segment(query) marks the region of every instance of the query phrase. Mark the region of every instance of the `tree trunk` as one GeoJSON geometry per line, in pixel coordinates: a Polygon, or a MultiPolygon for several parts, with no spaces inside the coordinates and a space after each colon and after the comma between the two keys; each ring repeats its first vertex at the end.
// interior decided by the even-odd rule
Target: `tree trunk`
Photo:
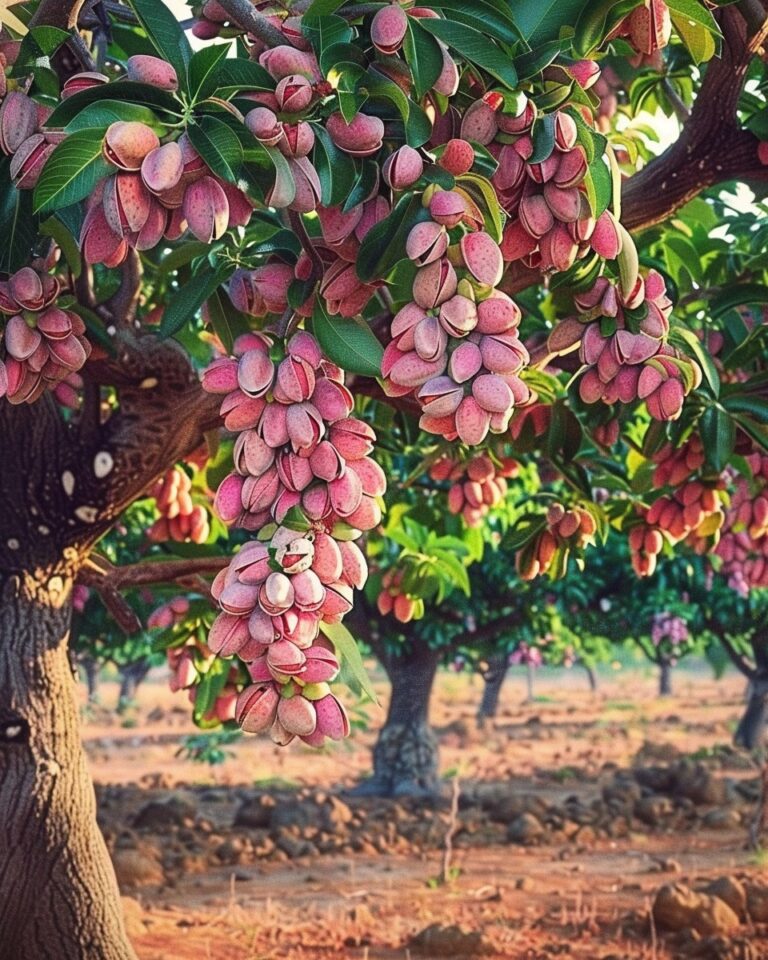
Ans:
{"type": "Polygon", "coordinates": [[[746,708],[741,718],[734,736],[734,744],[749,750],[753,750],[761,746],[765,733],[766,722],[768,718],[768,677],[760,672],[756,672],[749,685],[746,708]]]}
{"type": "Polygon", "coordinates": [[[593,665],[585,663],[581,663],[587,675],[590,690],[593,694],[597,693],[599,685],[599,681],[596,669],[593,665]]]}
{"type": "Polygon", "coordinates": [[[391,696],[386,721],[379,734],[373,753],[373,776],[353,791],[358,795],[391,796],[436,796],[439,792],[438,763],[438,747],[435,735],[429,725],[428,716],[430,695],[442,651],[429,649],[426,644],[420,642],[411,644],[398,655],[385,655],[380,657],[391,684],[391,696]]]}
{"type": "Polygon", "coordinates": [[[142,659],[122,666],[119,671],[121,680],[118,697],[117,712],[122,715],[130,705],[134,702],[139,685],[146,677],[152,665],[147,657],[142,659]]]}
{"type": "Polygon", "coordinates": [[[87,692],[87,700],[89,705],[96,705],[99,701],[99,696],[100,666],[97,660],[93,657],[87,655],[80,658],[80,662],[85,676],[87,692]]]}
{"type": "Polygon", "coordinates": [[[533,703],[535,699],[534,689],[535,669],[536,669],[532,663],[528,662],[526,665],[526,686],[527,690],[526,703],[533,703]]]}
{"type": "Polygon", "coordinates": [[[507,653],[490,655],[487,660],[487,668],[482,674],[484,685],[482,697],[478,711],[477,718],[478,726],[482,729],[487,719],[494,718],[497,713],[501,690],[508,670],[508,658],[507,653]]]}
{"type": "Polygon", "coordinates": [[[672,666],[668,659],[662,659],[659,664],[659,694],[661,697],[672,696],[672,666]]]}
{"type": "Polygon", "coordinates": [[[117,884],[106,846],[97,826],[94,793],[81,744],[75,680],[67,654],[72,585],[67,576],[37,571],[36,575],[17,573],[0,574],[0,960],[136,960],[125,934],[117,884]]]}

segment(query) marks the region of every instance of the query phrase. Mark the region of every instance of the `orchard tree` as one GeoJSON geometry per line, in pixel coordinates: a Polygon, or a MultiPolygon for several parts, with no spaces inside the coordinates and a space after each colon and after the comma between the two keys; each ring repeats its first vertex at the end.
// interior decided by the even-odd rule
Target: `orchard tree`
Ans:
{"type": "MultiPolygon", "coordinates": [[[[753,482],[767,436],[763,329],[754,312],[766,298],[759,202],[736,211],[723,185],[739,180],[759,193],[766,178],[766,12],[761,0],[718,6],[687,0],[603,4],[436,0],[425,7],[332,0],[279,4],[213,0],[191,5],[197,50],[161,0],[34,0],[3,6],[0,46],[0,312],[3,316],[0,427],[7,459],[0,510],[0,811],[0,949],[6,958],[131,957],[82,753],[68,646],[75,584],[90,587],[127,621],[123,590],[217,573],[210,588],[217,616],[195,602],[173,653],[176,684],[191,689],[196,717],[234,718],[245,730],[315,744],[345,735],[349,720],[329,684],[340,673],[361,690],[367,683],[353,639],[341,622],[367,577],[362,535],[380,528],[387,477],[398,494],[443,456],[466,461],[465,446],[490,457],[494,487],[470,475],[461,493],[462,535],[484,520],[482,503],[504,499],[503,457],[488,434],[515,445],[540,484],[503,533],[522,579],[560,575],[614,526],[627,534],[638,574],[649,576],[662,550],[709,549],[717,543],[729,486],[753,482]],[[98,543],[131,504],[152,491],[164,516],[154,534],[172,544],[166,558],[116,566],[99,555],[98,543]],[[218,518],[233,530],[228,540],[214,530],[175,471],[206,439],[218,518]],[[644,107],[675,119],[679,133],[657,157],[644,107]]],[[[399,611],[405,616],[441,590],[421,572],[399,611]]],[[[722,561],[765,573],[748,528],[748,544],[722,561]]],[[[463,555],[441,561],[458,583],[463,555]]]]}

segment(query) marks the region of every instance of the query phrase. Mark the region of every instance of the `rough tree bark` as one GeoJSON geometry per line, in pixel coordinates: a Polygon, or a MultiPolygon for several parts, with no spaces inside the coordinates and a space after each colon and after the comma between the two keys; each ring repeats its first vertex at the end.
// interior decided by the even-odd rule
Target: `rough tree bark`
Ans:
{"type": "Polygon", "coordinates": [[[119,409],[103,424],[98,414],[99,369],[85,369],[92,390],[79,421],[65,421],[49,395],[32,406],[0,403],[0,435],[6,457],[0,502],[0,960],[132,960],[135,956],[125,936],[118,891],[108,853],[97,826],[94,795],[80,741],[74,674],[69,659],[68,638],[72,609],[72,586],[96,541],[155,477],[203,441],[202,431],[215,417],[215,405],[203,394],[188,360],[178,348],[129,336],[117,343],[121,369],[111,382],[118,383],[119,409]]]}
{"type": "Polygon", "coordinates": [[[387,674],[391,684],[391,694],[386,721],[379,733],[373,752],[373,776],[353,791],[358,795],[393,796],[437,796],[439,792],[437,739],[429,724],[428,714],[431,693],[437,669],[444,651],[430,649],[426,644],[413,642],[393,656],[379,643],[373,642],[374,649],[387,674]]]}
{"type": "Polygon", "coordinates": [[[497,713],[501,690],[508,671],[508,657],[506,653],[498,653],[487,658],[487,667],[482,673],[484,683],[483,692],[477,716],[478,725],[482,730],[486,720],[494,718],[497,713]]]}
{"type": "Polygon", "coordinates": [[[95,797],[81,744],[74,678],[67,653],[72,580],[66,569],[50,568],[23,573],[3,571],[0,610],[0,919],[0,960],[132,960],[135,956],[126,938],[115,875],[96,821],[95,797]]]}

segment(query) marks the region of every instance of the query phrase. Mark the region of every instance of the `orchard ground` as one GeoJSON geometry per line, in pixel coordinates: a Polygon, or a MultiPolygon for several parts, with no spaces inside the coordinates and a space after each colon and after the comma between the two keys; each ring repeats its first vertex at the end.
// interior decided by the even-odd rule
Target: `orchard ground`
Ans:
{"type": "MultiPolygon", "coordinates": [[[[100,818],[117,868],[133,943],[141,960],[329,957],[358,958],[452,957],[475,954],[517,958],[571,957],[580,960],[695,957],[752,960],[768,956],[768,903],[768,859],[747,846],[747,826],[754,810],[757,770],[729,744],[743,704],[744,680],[731,672],[716,683],[707,667],[695,665],[677,670],[675,697],[658,699],[654,673],[634,667],[603,671],[599,693],[589,694],[584,671],[539,671],[533,702],[528,704],[522,668],[511,669],[496,720],[479,732],[473,718],[481,692],[480,678],[442,672],[433,698],[432,719],[439,735],[446,802],[354,800],[340,792],[368,773],[372,741],[384,713],[369,707],[370,726],[331,752],[277,748],[264,738],[244,737],[222,765],[211,768],[174,756],[183,738],[193,732],[184,695],[171,695],[159,676],[141,686],[135,711],[127,721],[97,707],[83,732],[99,799],[100,818]],[[665,932],[650,922],[653,898],[664,884],[683,884],[698,891],[723,878],[736,878],[749,891],[749,914],[738,925],[711,933],[665,932]],[[452,778],[460,777],[459,809],[450,862],[444,862],[452,778]]],[[[710,902],[699,909],[703,926],[722,923],[710,902]]],[[[113,703],[117,688],[106,682],[100,691],[103,702],[113,703]]]]}

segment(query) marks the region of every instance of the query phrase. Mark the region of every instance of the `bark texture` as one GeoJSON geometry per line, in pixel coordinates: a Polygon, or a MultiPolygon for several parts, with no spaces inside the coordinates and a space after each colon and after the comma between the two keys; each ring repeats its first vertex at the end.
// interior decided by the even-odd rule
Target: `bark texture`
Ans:
{"type": "Polygon", "coordinates": [[[659,696],[672,696],[672,665],[668,660],[662,659],[659,663],[659,696]]]}
{"type": "Polygon", "coordinates": [[[74,678],[67,653],[72,581],[65,572],[6,575],[0,595],[0,960],[136,960],[125,934],[117,885],[110,860],[96,821],[95,797],[82,746],[74,678]]]}
{"type": "Polygon", "coordinates": [[[486,720],[493,718],[497,715],[500,694],[508,669],[508,657],[505,653],[491,656],[487,658],[487,667],[482,674],[484,683],[483,692],[477,716],[478,725],[482,728],[486,720]]]}
{"type": "Polygon", "coordinates": [[[429,724],[428,714],[431,693],[441,654],[422,643],[415,643],[395,656],[377,650],[377,655],[383,664],[391,684],[391,694],[386,721],[379,734],[373,753],[373,776],[355,790],[356,795],[395,796],[435,796],[439,795],[438,752],[437,739],[429,724]]]}

